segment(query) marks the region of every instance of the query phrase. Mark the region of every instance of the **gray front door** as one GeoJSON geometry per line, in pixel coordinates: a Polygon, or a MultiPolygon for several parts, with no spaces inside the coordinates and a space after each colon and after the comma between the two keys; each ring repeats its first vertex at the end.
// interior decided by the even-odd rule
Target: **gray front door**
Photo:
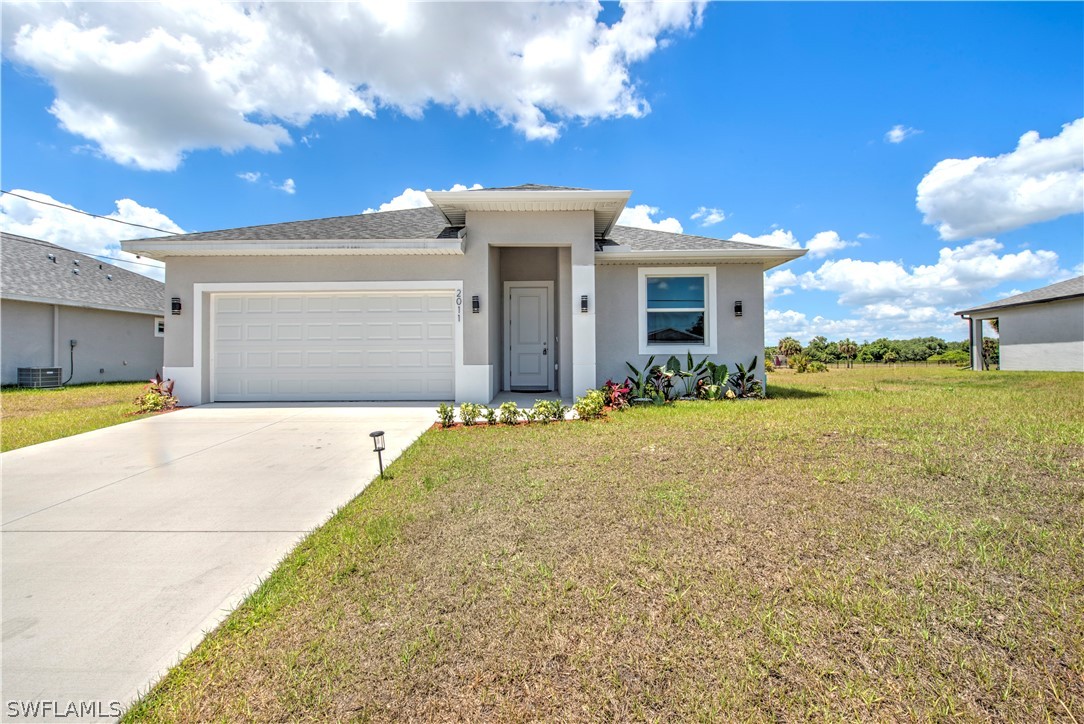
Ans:
{"type": "Polygon", "coordinates": [[[550,306],[550,295],[548,286],[533,286],[513,286],[509,290],[509,361],[510,389],[515,390],[552,390],[553,359],[551,349],[550,306]]]}

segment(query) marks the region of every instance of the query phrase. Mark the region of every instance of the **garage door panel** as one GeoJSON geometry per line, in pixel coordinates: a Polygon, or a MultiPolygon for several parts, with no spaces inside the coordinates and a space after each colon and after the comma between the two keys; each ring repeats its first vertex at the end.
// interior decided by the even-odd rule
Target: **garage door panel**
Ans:
{"type": "Polygon", "coordinates": [[[212,336],[213,394],[216,401],[451,399],[454,395],[454,298],[450,292],[390,292],[385,291],[327,294],[242,294],[215,295],[212,336]]]}

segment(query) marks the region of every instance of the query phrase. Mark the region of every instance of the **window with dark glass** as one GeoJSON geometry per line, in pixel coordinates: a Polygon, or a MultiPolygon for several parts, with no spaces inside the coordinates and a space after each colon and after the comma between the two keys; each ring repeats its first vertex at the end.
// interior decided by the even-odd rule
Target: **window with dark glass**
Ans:
{"type": "Polygon", "coordinates": [[[646,278],[647,345],[671,345],[676,344],[705,345],[706,279],[703,275],[691,276],[650,276],[646,278]]]}

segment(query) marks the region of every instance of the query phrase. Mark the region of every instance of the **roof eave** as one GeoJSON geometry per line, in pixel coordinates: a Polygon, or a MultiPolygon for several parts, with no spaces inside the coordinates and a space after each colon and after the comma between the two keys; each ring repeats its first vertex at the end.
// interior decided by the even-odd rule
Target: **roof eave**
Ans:
{"type": "Polygon", "coordinates": [[[983,306],[954,312],[954,316],[960,316],[982,314],[999,311],[1005,309],[1068,300],[1078,298],[1084,298],[1084,294],[1076,293],[1072,294],[1064,295],[1044,299],[1032,300],[1006,304],[999,304],[995,306],[983,306]]]}
{"type": "Polygon", "coordinates": [[[276,240],[272,241],[228,240],[193,242],[181,242],[169,239],[147,239],[121,242],[122,249],[127,252],[159,260],[171,257],[190,256],[281,256],[314,255],[462,255],[465,235],[461,233],[457,238],[445,239],[276,240]]]}
{"type": "Polygon", "coordinates": [[[632,263],[678,261],[685,262],[724,263],[758,263],[763,265],[763,269],[767,270],[804,256],[808,250],[786,249],[766,249],[671,250],[650,250],[610,251],[604,250],[595,252],[596,264],[603,263],[625,264],[632,263]]]}

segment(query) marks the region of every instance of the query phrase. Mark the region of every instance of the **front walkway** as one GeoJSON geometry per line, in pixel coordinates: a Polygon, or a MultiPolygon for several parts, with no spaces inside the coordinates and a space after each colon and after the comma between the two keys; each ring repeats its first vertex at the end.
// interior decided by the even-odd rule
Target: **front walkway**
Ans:
{"type": "Polygon", "coordinates": [[[114,702],[129,704],[229,613],[300,539],[364,489],[378,472],[369,432],[379,428],[386,432],[386,465],[435,421],[435,403],[363,404],[301,404],[218,404],[184,410],[12,451],[0,456],[3,472],[2,516],[3,650],[2,656],[4,717],[11,715],[11,701],[25,706],[44,701],[63,712],[68,703],[98,702],[98,711],[109,714],[114,702]]]}

